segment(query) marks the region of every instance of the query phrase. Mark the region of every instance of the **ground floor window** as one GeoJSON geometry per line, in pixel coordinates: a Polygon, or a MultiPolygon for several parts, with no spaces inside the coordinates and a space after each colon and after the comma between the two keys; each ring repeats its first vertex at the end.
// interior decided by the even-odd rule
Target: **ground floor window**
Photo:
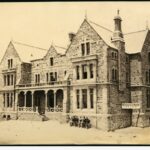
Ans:
{"type": "Polygon", "coordinates": [[[13,93],[4,93],[3,96],[4,101],[3,102],[4,107],[8,107],[12,108],[13,106],[13,93]]]}
{"type": "Polygon", "coordinates": [[[93,105],[93,95],[94,97],[93,93],[93,89],[90,89],[90,108],[91,108],[95,107],[93,105]]]}
{"type": "Polygon", "coordinates": [[[87,89],[82,89],[82,107],[83,109],[87,108],[87,89]]]}
{"type": "Polygon", "coordinates": [[[81,108],[80,107],[80,90],[76,90],[76,94],[77,104],[77,109],[81,108]]]}

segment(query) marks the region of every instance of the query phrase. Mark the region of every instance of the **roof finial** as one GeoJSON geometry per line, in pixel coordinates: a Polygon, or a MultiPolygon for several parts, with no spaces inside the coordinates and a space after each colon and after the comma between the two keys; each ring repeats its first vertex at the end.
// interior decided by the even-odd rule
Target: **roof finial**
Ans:
{"type": "Polygon", "coordinates": [[[146,30],[149,30],[148,20],[146,20],[146,30]]]}
{"type": "Polygon", "coordinates": [[[118,8],[117,13],[118,16],[120,12],[120,11],[118,8]]]}
{"type": "Polygon", "coordinates": [[[87,20],[87,10],[85,10],[85,20],[87,20]]]}
{"type": "Polygon", "coordinates": [[[11,37],[11,42],[13,42],[13,37],[11,37]]]}

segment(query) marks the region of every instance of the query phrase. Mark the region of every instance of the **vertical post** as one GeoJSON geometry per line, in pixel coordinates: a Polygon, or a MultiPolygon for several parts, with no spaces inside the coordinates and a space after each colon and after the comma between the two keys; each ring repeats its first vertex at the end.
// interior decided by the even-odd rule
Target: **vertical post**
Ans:
{"type": "Polygon", "coordinates": [[[63,93],[63,111],[65,114],[68,110],[67,109],[67,88],[64,88],[63,93]]]}
{"type": "Polygon", "coordinates": [[[34,109],[34,91],[31,92],[32,102],[32,112],[34,109]]]}
{"type": "Polygon", "coordinates": [[[54,112],[56,108],[56,91],[54,91],[54,112]]]}
{"type": "Polygon", "coordinates": [[[16,91],[15,96],[15,111],[17,111],[18,107],[17,109],[18,105],[18,93],[16,91]]]}
{"type": "Polygon", "coordinates": [[[90,79],[90,64],[88,62],[87,67],[87,79],[90,79]]]}
{"type": "Polygon", "coordinates": [[[26,107],[26,92],[24,92],[24,107],[26,107]]]}

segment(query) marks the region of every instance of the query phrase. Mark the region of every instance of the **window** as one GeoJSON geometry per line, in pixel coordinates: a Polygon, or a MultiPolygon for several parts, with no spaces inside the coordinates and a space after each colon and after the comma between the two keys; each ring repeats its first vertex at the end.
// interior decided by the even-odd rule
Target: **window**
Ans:
{"type": "Polygon", "coordinates": [[[88,42],[86,43],[86,47],[87,55],[91,54],[90,53],[90,43],[88,42]]]}
{"type": "Polygon", "coordinates": [[[7,75],[7,84],[9,87],[10,83],[10,75],[7,75]]]}
{"type": "Polygon", "coordinates": [[[90,64],[90,78],[93,78],[94,77],[93,72],[93,64],[90,64]]]}
{"type": "Polygon", "coordinates": [[[57,81],[57,72],[55,72],[55,79],[53,80],[57,81]]]}
{"type": "Polygon", "coordinates": [[[13,67],[13,59],[10,59],[10,65],[12,69],[13,67]]]}
{"type": "Polygon", "coordinates": [[[80,91],[78,90],[76,90],[76,95],[77,105],[77,109],[81,108],[80,107],[80,91]]]}
{"type": "Polygon", "coordinates": [[[46,75],[46,82],[49,82],[49,76],[47,72],[46,75]]]}
{"type": "Polygon", "coordinates": [[[53,72],[51,72],[50,75],[50,81],[55,81],[53,74],[53,72]]]}
{"type": "Polygon", "coordinates": [[[10,102],[10,106],[8,107],[12,107],[13,101],[13,93],[11,93],[10,102]]]}
{"type": "Polygon", "coordinates": [[[85,44],[83,43],[81,44],[81,48],[82,56],[86,55],[85,54],[85,44]]]}
{"type": "Polygon", "coordinates": [[[147,70],[146,73],[146,84],[149,83],[149,74],[147,70]]]}
{"type": "Polygon", "coordinates": [[[3,95],[3,107],[5,107],[5,92],[3,95]]]}
{"type": "Polygon", "coordinates": [[[85,42],[87,43],[82,43],[81,46],[81,50],[82,56],[89,55],[90,53],[90,42],[85,42]]]}
{"type": "Polygon", "coordinates": [[[150,64],[150,51],[148,54],[148,61],[150,64]]]}
{"type": "Polygon", "coordinates": [[[93,89],[90,89],[90,108],[93,109],[94,107],[94,105],[93,102],[94,104],[93,99],[93,95],[94,97],[93,93],[93,89]]]}
{"type": "Polygon", "coordinates": [[[10,68],[10,59],[8,59],[8,68],[10,68]]]}
{"type": "Polygon", "coordinates": [[[112,71],[112,81],[117,81],[117,74],[118,72],[116,71],[118,70],[113,68],[112,71]]]}
{"type": "Polygon", "coordinates": [[[87,79],[87,65],[82,65],[82,75],[83,79],[87,79]]]}
{"type": "Polygon", "coordinates": [[[148,88],[147,93],[147,108],[150,108],[150,90],[148,88]]]}
{"type": "Polygon", "coordinates": [[[7,107],[9,107],[9,93],[7,93],[7,107]]]}
{"type": "Polygon", "coordinates": [[[114,52],[112,52],[112,58],[114,58],[114,52]]]}
{"type": "Polygon", "coordinates": [[[38,74],[38,83],[40,83],[40,74],[38,74]]]}
{"type": "Polygon", "coordinates": [[[40,83],[40,74],[36,74],[35,77],[35,83],[40,83]]]}
{"type": "Polygon", "coordinates": [[[83,109],[87,108],[87,89],[82,89],[82,107],[83,109]]]}
{"type": "Polygon", "coordinates": [[[13,85],[14,81],[13,75],[11,75],[11,85],[13,85]]]}
{"type": "Polygon", "coordinates": [[[51,57],[50,60],[50,66],[53,66],[54,62],[53,57],[51,57]]]}
{"type": "Polygon", "coordinates": [[[4,75],[4,86],[6,86],[6,81],[7,77],[8,76],[4,75]]]}
{"type": "Polygon", "coordinates": [[[76,78],[77,80],[81,78],[80,77],[79,66],[76,66],[76,78]]]}
{"type": "Polygon", "coordinates": [[[9,69],[13,67],[13,59],[8,59],[8,67],[9,69]]]}

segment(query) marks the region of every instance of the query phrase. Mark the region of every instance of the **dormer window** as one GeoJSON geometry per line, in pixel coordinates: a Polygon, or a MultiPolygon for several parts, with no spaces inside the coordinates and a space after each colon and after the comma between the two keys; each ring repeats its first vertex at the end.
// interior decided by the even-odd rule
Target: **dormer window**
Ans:
{"type": "Polygon", "coordinates": [[[53,66],[54,62],[54,60],[52,56],[50,59],[50,66],[53,66]]]}

